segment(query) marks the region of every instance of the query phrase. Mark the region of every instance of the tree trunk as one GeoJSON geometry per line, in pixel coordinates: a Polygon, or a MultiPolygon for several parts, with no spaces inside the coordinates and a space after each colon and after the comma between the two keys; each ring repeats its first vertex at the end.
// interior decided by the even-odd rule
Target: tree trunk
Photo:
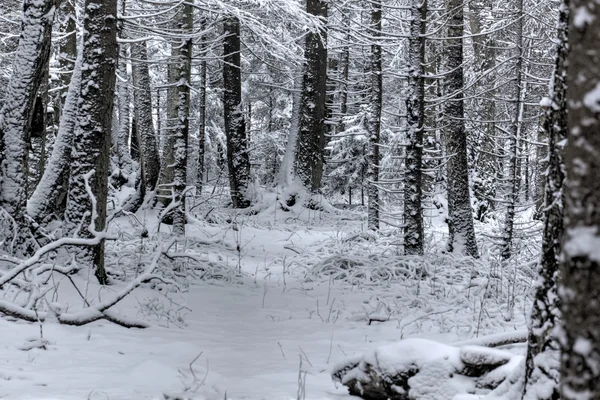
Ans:
{"type": "MultiPolygon", "coordinates": [[[[118,105],[118,122],[116,132],[113,132],[112,153],[116,159],[117,175],[113,172],[113,177],[117,179],[117,184],[121,185],[128,181],[129,176],[133,171],[133,162],[129,148],[129,141],[131,122],[129,82],[129,77],[127,65],[127,44],[121,43],[119,47],[118,74],[119,78],[116,83],[117,87],[118,105]]],[[[136,143],[133,139],[132,144],[136,143]]]]}
{"type": "Polygon", "coordinates": [[[12,227],[15,237],[11,240],[7,240],[10,252],[20,255],[26,255],[29,251],[27,242],[30,235],[26,218],[28,158],[28,142],[31,135],[31,126],[36,95],[42,83],[50,54],[52,25],[55,7],[55,0],[25,0],[23,4],[23,17],[20,36],[11,77],[5,95],[5,101],[1,111],[0,124],[0,150],[1,170],[0,205],[16,224],[12,227]]]}
{"type": "Polygon", "coordinates": [[[422,255],[424,250],[424,237],[422,199],[422,157],[424,122],[425,118],[424,111],[424,75],[425,53],[425,24],[427,13],[427,0],[412,0],[409,46],[409,74],[406,104],[407,118],[407,132],[408,144],[406,148],[404,194],[404,248],[406,254],[415,255],[422,255]]]}
{"type": "MultiPolygon", "coordinates": [[[[85,237],[93,236],[95,232],[101,232],[106,228],[108,183],[113,101],[115,88],[118,48],[116,39],[117,25],[117,0],[104,0],[100,3],[95,0],[85,0],[85,7],[83,45],[83,65],[81,73],[81,88],[78,106],[78,129],[72,152],[72,163],[66,217],[72,233],[85,237]],[[88,194],[84,177],[88,179],[92,197],[88,194]]],[[[100,284],[106,284],[108,280],[104,263],[104,240],[98,245],[82,249],[78,262],[93,263],[95,274],[100,284]]]]}
{"type": "Polygon", "coordinates": [[[567,136],[566,93],[566,79],[567,69],[566,62],[568,47],[568,0],[563,0],[559,9],[558,32],[558,41],[555,69],[550,87],[550,105],[544,108],[544,129],[548,138],[547,156],[549,156],[548,171],[546,177],[546,195],[544,211],[544,229],[538,282],[533,303],[529,332],[526,362],[526,376],[523,400],[551,400],[559,398],[558,383],[560,375],[558,358],[559,344],[554,330],[558,325],[560,314],[560,305],[557,286],[559,277],[559,255],[562,247],[563,229],[563,209],[564,173],[563,150],[560,146],[567,136]],[[547,361],[556,360],[555,366],[547,361]],[[548,393],[543,398],[540,393],[548,393]]]}
{"type": "Polygon", "coordinates": [[[447,120],[445,126],[445,135],[448,158],[447,164],[448,224],[449,232],[448,251],[473,257],[478,257],[477,244],[475,238],[469,186],[469,176],[467,154],[467,137],[465,127],[464,102],[463,51],[464,18],[463,13],[463,0],[450,0],[448,5],[451,15],[448,21],[448,40],[445,45],[446,63],[445,94],[444,113],[447,120]]]}
{"type": "Polygon", "coordinates": [[[182,35],[180,46],[180,57],[177,61],[177,74],[178,78],[177,82],[177,123],[174,134],[175,153],[173,169],[174,173],[174,179],[173,183],[175,198],[180,204],[173,211],[173,231],[176,235],[184,236],[186,219],[185,210],[185,191],[187,184],[187,161],[189,134],[189,124],[191,73],[193,42],[191,35],[193,31],[193,8],[191,3],[184,3],[182,7],[181,14],[180,30],[182,35]]]}
{"type": "Polygon", "coordinates": [[[74,4],[74,0],[59,0],[59,4],[57,8],[57,14],[58,30],[61,36],[59,43],[59,56],[58,58],[60,71],[58,83],[60,88],[54,105],[55,119],[59,123],[65,103],[77,56],[77,29],[76,12],[74,4]]]}
{"type": "Polygon", "coordinates": [[[501,255],[504,260],[510,259],[512,252],[512,245],[514,238],[514,222],[521,178],[519,173],[520,167],[520,145],[523,121],[524,104],[523,57],[524,52],[523,45],[523,0],[517,0],[517,6],[518,12],[517,16],[515,41],[516,45],[515,79],[514,104],[514,115],[511,128],[509,140],[509,174],[507,178],[508,187],[507,202],[507,207],[504,226],[504,234],[501,255]]]}
{"type": "Polygon", "coordinates": [[[224,89],[224,115],[227,144],[227,158],[231,196],[233,208],[245,208],[250,206],[250,201],[247,197],[247,192],[250,181],[250,164],[248,150],[248,140],[246,134],[242,102],[241,59],[240,36],[240,23],[236,16],[225,17],[223,24],[224,28],[224,62],[223,67],[224,89]]]}
{"type": "Polygon", "coordinates": [[[312,192],[317,192],[321,187],[323,172],[323,146],[326,127],[325,122],[326,112],[327,68],[327,21],[328,11],[327,2],[323,0],[307,0],[306,12],[321,19],[322,26],[319,32],[309,32],[306,37],[305,50],[306,63],[304,68],[300,114],[300,122],[296,152],[295,167],[296,176],[304,187],[312,192]]]}
{"type": "Polygon", "coordinates": [[[143,184],[147,193],[155,191],[158,181],[161,168],[156,135],[154,128],[152,112],[152,92],[151,81],[148,68],[148,59],[146,42],[137,42],[132,44],[131,48],[133,64],[132,68],[134,88],[134,104],[136,127],[140,156],[140,163],[143,179],[143,184]]]}
{"type": "Polygon", "coordinates": [[[114,132],[114,137],[112,145],[114,149],[113,152],[116,162],[119,184],[123,184],[133,171],[133,162],[129,148],[129,130],[131,126],[131,116],[129,92],[129,75],[127,71],[127,44],[122,42],[119,46],[119,78],[117,82],[118,110],[119,118],[116,132],[114,132]]]}
{"type": "Polygon", "coordinates": [[[600,156],[600,120],[597,115],[600,111],[600,23],[600,8],[595,0],[573,0],[570,5],[569,44],[567,86],[567,108],[569,137],[565,157],[567,175],[565,197],[565,237],[561,259],[559,293],[561,305],[561,322],[560,341],[562,353],[561,362],[561,380],[560,389],[563,400],[600,399],[600,310],[600,214],[597,206],[600,202],[600,156]]]}
{"type": "Polygon", "coordinates": [[[45,223],[49,220],[63,218],[66,208],[69,178],[71,167],[71,152],[77,128],[77,108],[81,87],[81,74],[82,54],[79,55],[75,64],[66,99],[61,115],[59,128],[49,160],[40,181],[27,204],[27,211],[29,216],[39,223],[45,223]]]}
{"type": "Polygon", "coordinates": [[[380,153],[379,148],[381,125],[382,93],[382,52],[381,45],[377,42],[382,34],[382,7],[381,0],[374,0],[370,3],[371,21],[369,32],[369,36],[373,37],[374,42],[371,45],[371,66],[370,75],[371,85],[370,89],[371,95],[370,106],[367,123],[368,137],[367,161],[368,165],[367,173],[368,217],[368,228],[374,230],[378,230],[380,222],[380,198],[378,185],[380,164],[380,153]]]}
{"type": "MultiPolygon", "coordinates": [[[[206,129],[207,123],[207,72],[207,62],[204,58],[200,64],[200,84],[198,100],[199,115],[198,122],[198,161],[196,182],[197,194],[201,195],[204,182],[205,175],[204,171],[205,167],[206,129]]],[[[201,47],[200,51],[203,55],[206,47],[205,40],[207,39],[203,36],[200,38],[201,42],[201,47]]]]}

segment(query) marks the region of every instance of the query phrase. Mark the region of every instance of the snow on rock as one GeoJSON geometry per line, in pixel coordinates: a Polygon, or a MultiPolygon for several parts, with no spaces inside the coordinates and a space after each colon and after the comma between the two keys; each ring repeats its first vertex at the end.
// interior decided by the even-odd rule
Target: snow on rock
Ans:
{"type": "Polygon", "coordinates": [[[477,346],[465,346],[461,348],[423,339],[407,339],[396,343],[379,347],[361,357],[354,357],[336,365],[332,372],[333,380],[341,383],[349,388],[350,394],[369,400],[452,400],[456,395],[471,394],[483,394],[499,386],[521,361],[522,357],[514,355],[506,351],[477,346]]]}

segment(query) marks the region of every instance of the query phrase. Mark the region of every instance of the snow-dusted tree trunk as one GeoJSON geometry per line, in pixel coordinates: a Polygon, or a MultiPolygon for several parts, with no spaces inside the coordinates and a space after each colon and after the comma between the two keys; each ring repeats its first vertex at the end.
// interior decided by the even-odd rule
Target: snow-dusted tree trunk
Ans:
{"type": "Polygon", "coordinates": [[[125,182],[133,170],[133,161],[129,149],[129,139],[131,122],[130,97],[130,93],[129,88],[130,84],[127,64],[128,54],[128,45],[122,42],[119,46],[118,77],[117,82],[118,110],[118,122],[116,132],[112,132],[114,137],[112,143],[115,165],[119,170],[113,172],[113,177],[117,177],[119,185],[125,182]]]}
{"type": "MultiPolygon", "coordinates": [[[[207,86],[208,82],[207,78],[208,72],[206,59],[203,59],[200,63],[200,84],[198,98],[198,107],[199,111],[198,120],[198,159],[196,183],[197,194],[201,194],[204,183],[205,173],[205,161],[206,139],[207,115],[207,86]]],[[[205,42],[207,37],[203,36],[200,39],[200,53],[204,54],[207,47],[205,42]]],[[[202,28],[204,29],[206,25],[206,19],[202,28]]]]}
{"type": "Polygon", "coordinates": [[[74,71],[70,80],[69,88],[64,106],[62,111],[58,133],[53,146],[52,153],[39,183],[27,203],[27,214],[39,223],[44,223],[51,219],[58,219],[63,217],[66,207],[69,177],[71,166],[71,151],[77,127],[77,108],[81,86],[81,70],[82,56],[80,53],[74,66],[74,71]]]}
{"type": "Polygon", "coordinates": [[[486,94],[480,99],[477,109],[481,117],[483,128],[478,140],[479,147],[475,157],[473,181],[473,195],[476,201],[475,210],[475,219],[484,222],[486,218],[495,208],[496,188],[496,175],[501,173],[497,172],[497,155],[501,151],[495,146],[498,141],[495,137],[496,127],[496,102],[495,98],[496,68],[496,50],[494,26],[494,2],[490,0],[478,0],[469,3],[470,11],[469,15],[472,37],[475,53],[475,64],[474,73],[479,77],[479,91],[486,94]]]}
{"type": "Polygon", "coordinates": [[[62,109],[66,101],[69,85],[72,78],[72,72],[74,68],[77,56],[77,26],[75,6],[75,0],[58,0],[57,12],[55,26],[61,36],[59,43],[59,53],[58,60],[60,69],[59,80],[60,89],[54,105],[55,118],[58,124],[62,113],[62,109]]]}
{"type": "Polygon", "coordinates": [[[142,183],[145,188],[145,192],[151,192],[155,190],[158,182],[160,171],[160,160],[156,135],[154,128],[152,114],[152,89],[148,66],[148,61],[147,46],[146,42],[134,42],[131,47],[132,61],[132,71],[134,87],[134,107],[136,126],[136,134],[138,138],[140,157],[140,163],[142,174],[142,183]]]}
{"type": "Polygon", "coordinates": [[[306,35],[305,50],[305,63],[303,77],[302,93],[300,111],[300,119],[297,142],[295,164],[295,173],[302,185],[313,193],[320,189],[323,173],[323,158],[326,110],[327,72],[327,32],[328,2],[323,0],[307,0],[306,7],[307,12],[321,19],[322,25],[318,32],[310,32],[306,35]]]}
{"type": "Polygon", "coordinates": [[[561,331],[558,337],[562,352],[560,392],[563,400],[600,399],[600,214],[597,207],[600,202],[600,134],[600,45],[600,7],[596,0],[571,0],[570,8],[568,65],[567,88],[568,141],[565,156],[567,174],[565,196],[565,234],[561,258],[559,293],[561,305],[561,331]]]}
{"type": "MultiPolygon", "coordinates": [[[[66,217],[71,233],[84,237],[93,236],[92,230],[101,231],[105,229],[107,213],[108,182],[113,101],[115,88],[118,48],[116,39],[117,25],[117,0],[86,0],[84,5],[83,58],[81,72],[81,85],[77,119],[78,127],[73,145],[71,169],[66,217]],[[93,198],[88,195],[84,177],[90,176],[90,187],[93,198]]],[[[87,248],[81,248],[79,262],[93,264],[98,281],[102,284],[106,284],[108,280],[104,264],[104,240],[97,245],[87,248]]]]}
{"type": "Polygon", "coordinates": [[[504,225],[503,240],[501,254],[503,259],[509,259],[512,254],[512,245],[514,237],[514,223],[516,211],[516,207],[520,186],[520,144],[523,125],[524,97],[525,91],[524,87],[523,72],[524,65],[523,60],[524,53],[523,44],[523,20],[524,16],[523,9],[523,0],[517,0],[517,8],[518,12],[515,24],[516,29],[515,38],[516,49],[515,62],[514,98],[513,102],[514,106],[514,115],[511,127],[508,143],[509,170],[507,179],[508,191],[506,199],[507,206],[504,225]]]}
{"type": "Polygon", "coordinates": [[[445,44],[446,67],[444,112],[446,119],[445,129],[446,148],[448,158],[447,165],[448,224],[449,232],[448,251],[478,258],[477,244],[475,238],[469,186],[469,176],[467,156],[467,137],[465,127],[464,101],[463,50],[464,18],[463,11],[463,0],[451,0],[447,3],[450,14],[447,25],[447,34],[449,38],[445,44]]]}
{"type": "Polygon", "coordinates": [[[290,185],[293,178],[294,166],[294,162],[296,155],[297,140],[298,134],[300,114],[301,93],[302,83],[302,74],[298,74],[294,80],[294,89],[292,93],[292,102],[293,100],[291,121],[288,134],[285,153],[282,161],[278,175],[278,185],[281,187],[286,187],[290,185]]]}
{"type": "Polygon", "coordinates": [[[408,144],[406,148],[404,192],[404,248],[406,254],[422,255],[424,250],[424,235],[422,201],[422,159],[424,122],[425,118],[424,109],[424,75],[425,53],[425,32],[427,12],[427,0],[412,0],[410,8],[410,30],[408,62],[409,73],[406,103],[407,121],[407,134],[408,144]]]}
{"type": "Polygon", "coordinates": [[[55,8],[55,0],[24,0],[23,5],[23,14],[18,47],[14,59],[11,77],[6,91],[4,104],[0,113],[0,153],[1,167],[0,206],[13,218],[16,248],[8,249],[22,255],[28,252],[26,243],[29,236],[28,225],[26,218],[28,155],[28,140],[31,134],[31,125],[36,95],[44,77],[50,52],[52,26],[55,8]]]}
{"type": "Polygon", "coordinates": [[[246,133],[246,126],[244,118],[242,100],[241,59],[240,22],[236,16],[228,16],[223,20],[224,36],[224,60],[223,67],[224,89],[223,95],[225,128],[227,143],[227,158],[231,196],[233,208],[245,208],[251,205],[247,193],[250,182],[250,164],[248,150],[248,139],[246,133]]]}
{"type": "Polygon", "coordinates": [[[192,34],[193,28],[193,9],[191,1],[182,5],[179,28],[182,36],[179,46],[180,57],[177,61],[177,120],[174,132],[174,147],[173,184],[175,199],[180,203],[173,211],[173,233],[179,236],[184,236],[186,219],[185,210],[185,191],[187,184],[187,164],[189,129],[191,73],[193,42],[192,34]]]}
{"type": "Polygon", "coordinates": [[[558,42],[555,69],[551,82],[549,98],[544,105],[544,129],[548,138],[547,157],[549,157],[545,188],[544,227],[541,258],[539,270],[540,278],[538,279],[531,316],[526,363],[526,379],[523,400],[550,400],[558,398],[559,365],[558,358],[559,345],[555,332],[560,316],[560,306],[558,294],[559,264],[558,256],[561,250],[563,234],[563,203],[564,181],[563,143],[567,136],[566,93],[568,36],[569,0],[563,0],[560,4],[558,26],[558,42]]]}
{"type": "Polygon", "coordinates": [[[367,160],[368,164],[367,169],[367,175],[368,185],[367,189],[368,201],[368,228],[374,230],[379,229],[380,219],[380,200],[378,184],[379,180],[380,156],[379,146],[380,142],[381,120],[383,82],[382,69],[382,52],[381,45],[377,42],[382,34],[382,7],[381,0],[373,0],[370,4],[371,19],[369,29],[369,35],[375,41],[371,44],[370,89],[370,105],[367,124],[368,138],[367,160]]]}

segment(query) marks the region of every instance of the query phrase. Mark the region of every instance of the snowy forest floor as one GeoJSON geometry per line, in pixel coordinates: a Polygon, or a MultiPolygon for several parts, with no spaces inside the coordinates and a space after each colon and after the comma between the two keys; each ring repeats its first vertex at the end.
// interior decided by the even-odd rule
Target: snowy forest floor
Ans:
{"type": "MultiPolygon", "coordinates": [[[[411,337],[426,338],[448,343],[490,334],[525,329],[535,271],[537,245],[523,240],[515,259],[501,268],[492,243],[496,230],[493,224],[477,226],[482,257],[478,262],[442,254],[445,227],[434,219],[428,230],[428,252],[425,258],[401,256],[400,230],[384,228],[377,236],[364,232],[365,214],[360,209],[319,212],[294,208],[289,212],[266,207],[254,215],[237,215],[231,210],[218,207],[218,200],[193,211],[203,219],[207,214],[210,222],[190,221],[187,238],[176,254],[185,253],[193,257],[178,257],[164,268],[176,266],[181,273],[171,276],[180,283],[178,290],[151,283],[139,289],[117,306],[120,313],[152,322],[149,329],[127,329],[102,321],[83,327],[69,327],[47,321],[42,325],[11,321],[0,317],[2,356],[0,363],[0,399],[160,399],[164,398],[215,399],[350,399],[345,387],[336,387],[329,376],[334,363],[384,344],[411,337]],[[42,335],[45,349],[38,347],[42,335]]],[[[117,290],[152,254],[153,249],[170,227],[157,225],[155,213],[115,219],[109,228],[121,237],[107,246],[108,257],[115,284],[102,288],[80,273],[73,281],[97,301],[109,291],[117,290]],[[149,238],[140,238],[144,228],[149,230],[149,238]]],[[[52,296],[63,304],[80,305],[83,300],[63,276],[52,296]]],[[[514,351],[523,352],[525,347],[515,346],[514,351]]]]}

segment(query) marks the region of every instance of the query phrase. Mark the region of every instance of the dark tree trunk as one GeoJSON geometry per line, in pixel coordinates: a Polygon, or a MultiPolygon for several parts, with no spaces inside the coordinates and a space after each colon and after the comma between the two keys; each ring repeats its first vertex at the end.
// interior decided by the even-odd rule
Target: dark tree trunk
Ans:
{"type": "Polygon", "coordinates": [[[425,48],[425,24],[427,13],[427,0],[413,0],[411,6],[411,21],[409,45],[409,73],[407,97],[406,101],[408,146],[406,148],[404,194],[404,248],[406,254],[417,255],[422,255],[424,250],[424,237],[422,199],[422,157],[424,122],[425,118],[424,111],[424,80],[425,48]]]}
{"type": "Polygon", "coordinates": [[[569,43],[567,87],[568,142],[565,157],[567,175],[565,195],[565,238],[563,244],[561,259],[559,293],[561,304],[561,330],[560,341],[562,353],[561,362],[561,397],[565,400],[600,399],[600,214],[597,209],[600,202],[600,134],[600,97],[598,93],[600,86],[600,15],[600,8],[596,0],[572,0],[570,4],[569,43]]]}
{"type": "Polygon", "coordinates": [[[508,142],[509,152],[509,157],[508,176],[506,180],[508,184],[507,205],[504,227],[504,234],[501,255],[504,260],[510,259],[512,252],[512,246],[514,238],[514,223],[521,179],[520,172],[520,146],[523,127],[523,102],[524,89],[523,70],[524,66],[523,59],[524,54],[523,31],[523,20],[524,16],[523,3],[524,0],[516,0],[518,13],[517,15],[515,39],[516,48],[514,90],[513,96],[514,110],[513,108],[514,115],[512,123],[508,142]]]}
{"type": "Polygon", "coordinates": [[[12,73],[5,95],[5,101],[1,111],[0,142],[1,178],[0,205],[12,218],[17,226],[12,227],[16,235],[14,242],[10,239],[5,242],[10,244],[9,251],[23,256],[29,252],[28,243],[29,232],[26,217],[28,158],[28,143],[31,136],[31,127],[36,97],[46,71],[51,45],[51,36],[55,5],[55,0],[25,0],[23,4],[23,17],[20,36],[12,73]]]}
{"type": "Polygon", "coordinates": [[[313,192],[317,192],[321,187],[323,172],[323,147],[326,128],[325,122],[326,114],[327,68],[327,32],[326,21],[328,14],[327,2],[323,0],[307,0],[306,9],[308,13],[320,18],[323,25],[319,32],[309,32],[306,37],[305,50],[306,63],[304,69],[300,111],[300,122],[297,143],[295,165],[296,175],[304,187],[313,192]]]}
{"type": "Polygon", "coordinates": [[[381,0],[374,0],[370,3],[371,21],[369,32],[369,36],[373,37],[375,42],[371,45],[370,92],[371,96],[369,113],[367,122],[368,138],[367,160],[368,164],[367,171],[367,179],[368,185],[367,189],[368,199],[368,228],[374,230],[378,230],[380,222],[380,200],[378,184],[379,180],[380,158],[379,146],[380,142],[382,97],[382,85],[383,81],[382,72],[382,51],[381,46],[377,41],[382,34],[382,7],[381,0]]]}
{"type": "Polygon", "coordinates": [[[133,67],[132,67],[134,87],[134,105],[137,137],[140,156],[140,164],[142,169],[143,181],[146,192],[153,192],[156,188],[158,181],[161,168],[156,135],[154,128],[152,114],[152,92],[151,81],[148,68],[148,59],[146,42],[133,43],[131,48],[133,67]]]}
{"type": "Polygon", "coordinates": [[[568,46],[568,0],[563,0],[559,10],[558,31],[558,41],[555,69],[552,80],[550,98],[552,104],[544,109],[544,129],[548,138],[547,156],[549,157],[545,188],[544,227],[541,258],[539,270],[540,275],[534,297],[528,341],[528,348],[526,360],[526,378],[524,388],[524,399],[549,400],[558,399],[559,364],[558,360],[559,344],[554,330],[558,326],[560,315],[560,305],[558,293],[559,265],[559,255],[561,251],[563,234],[563,209],[564,175],[563,150],[559,144],[567,138],[566,92],[566,82],[567,72],[566,63],[568,46]],[[546,397],[540,397],[539,393],[547,393],[546,397]],[[556,360],[556,365],[551,365],[550,360],[556,360]]]}
{"type": "Polygon", "coordinates": [[[173,231],[176,235],[184,236],[186,219],[185,210],[185,191],[187,184],[187,161],[189,134],[190,94],[191,80],[191,69],[193,46],[193,41],[191,37],[193,30],[193,9],[190,3],[182,4],[180,28],[183,37],[180,44],[180,57],[177,61],[177,119],[175,131],[174,149],[175,153],[173,169],[174,174],[174,189],[175,199],[179,202],[178,206],[173,211],[173,231]]]}
{"type": "Polygon", "coordinates": [[[246,134],[242,102],[241,61],[240,34],[240,23],[237,17],[226,17],[223,23],[224,29],[224,62],[223,67],[224,89],[224,115],[227,144],[227,159],[231,196],[234,208],[245,208],[250,206],[250,200],[246,197],[250,178],[250,164],[248,150],[248,140],[246,134]]]}
{"type": "MultiPolygon", "coordinates": [[[[198,124],[198,162],[196,183],[197,193],[201,195],[204,181],[206,137],[207,111],[207,61],[203,59],[200,64],[200,84],[198,100],[199,113],[198,124]]],[[[204,41],[207,39],[203,36],[201,39],[201,53],[203,54],[206,47],[204,41]]]]}
{"type": "MultiPolygon", "coordinates": [[[[117,0],[104,0],[100,3],[96,0],[85,0],[85,8],[83,46],[83,67],[81,73],[81,88],[78,106],[78,128],[73,150],[67,209],[67,219],[73,233],[85,237],[90,237],[96,232],[101,232],[106,228],[109,164],[111,138],[113,102],[115,89],[118,48],[116,39],[117,25],[117,0]],[[88,179],[93,201],[87,193],[85,179],[88,179]]],[[[99,245],[81,249],[81,256],[77,261],[93,264],[96,276],[100,284],[106,284],[108,280],[104,263],[104,240],[99,245]]]]}
{"type": "Polygon", "coordinates": [[[467,255],[473,257],[478,257],[477,246],[475,236],[469,188],[469,176],[467,154],[467,137],[465,129],[464,101],[463,50],[464,17],[462,0],[449,0],[448,7],[452,14],[448,22],[448,40],[445,45],[446,66],[445,93],[444,114],[446,118],[445,131],[446,146],[448,158],[447,166],[448,224],[449,232],[448,251],[467,255]]]}

